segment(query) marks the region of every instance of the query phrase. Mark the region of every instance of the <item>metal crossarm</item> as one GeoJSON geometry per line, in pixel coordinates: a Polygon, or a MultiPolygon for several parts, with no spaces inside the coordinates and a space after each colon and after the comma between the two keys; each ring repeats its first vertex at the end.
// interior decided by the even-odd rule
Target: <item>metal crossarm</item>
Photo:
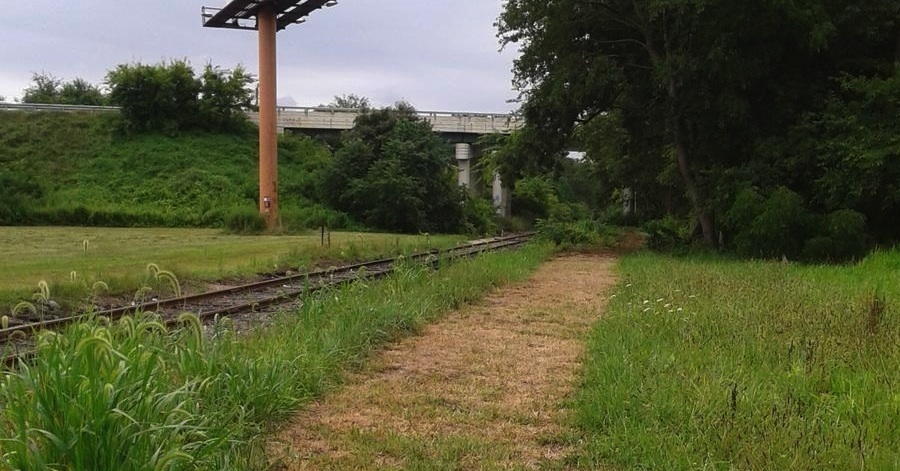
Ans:
{"type": "Polygon", "coordinates": [[[277,30],[282,30],[292,24],[302,23],[309,14],[318,9],[336,4],[335,0],[233,0],[222,8],[210,7],[202,7],[203,26],[214,28],[224,28],[250,30],[257,30],[258,26],[255,17],[260,9],[265,5],[273,7],[276,13],[277,30]]]}

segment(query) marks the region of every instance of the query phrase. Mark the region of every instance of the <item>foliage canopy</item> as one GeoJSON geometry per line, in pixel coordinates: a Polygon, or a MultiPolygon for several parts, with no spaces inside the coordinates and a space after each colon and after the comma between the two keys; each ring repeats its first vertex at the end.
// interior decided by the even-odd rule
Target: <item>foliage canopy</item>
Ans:
{"type": "Polygon", "coordinates": [[[334,165],[325,176],[323,194],[327,202],[337,209],[346,212],[369,226],[405,232],[454,232],[462,227],[461,192],[456,186],[451,154],[448,144],[433,133],[430,124],[417,118],[412,107],[403,103],[379,110],[366,111],[357,118],[353,128],[342,136],[342,146],[335,154],[334,165]]]}
{"type": "Polygon", "coordinates": [[[226,131],[238,129],[246,123],[244,111],[252,106],[253,91],[250,87],[255,79],[240,66],[230,71],[208,64],[198,78],[192,66],[184,61],[173,61],[152,65],[138,63],[132,64],[121,64],[107,74],[106,81],[110,89],[110,102],[121,107],[126,129],[137,132],[154,131],[173,133],[194,129],[213,131],[226,131]]]}
{"type": "Polygon", "coordinates": [[[604,176],[607,193],[623,187],[638,188],[654,217],[670,214],[692,217],[708,246],[737,237],[744,228],[721,224],[742,189],[755,188],[765,199],[782,187],[798,195],[807,211],[821,215],[845,209],[863,214],[871,232],[882,238],[900,238],[900,230],[887,221],[900,210],[897,172],[900,165],[900,120],[896,120],[900,93],[900,4],[892,0],[875,0],[861,4],[844,0],[824,0],[737,2],[726,0],[590,0],[570,2],[530,0],[509,0],[497,24],[503,43],[518,43],[522,54],[515,64],[516,84],[522,94],[522,111],[528,123],[518,140],[534,159],[522,159],[523,152],[508,160],[515,169],[556,158],[573,141],[581,145],[604,176]]]}

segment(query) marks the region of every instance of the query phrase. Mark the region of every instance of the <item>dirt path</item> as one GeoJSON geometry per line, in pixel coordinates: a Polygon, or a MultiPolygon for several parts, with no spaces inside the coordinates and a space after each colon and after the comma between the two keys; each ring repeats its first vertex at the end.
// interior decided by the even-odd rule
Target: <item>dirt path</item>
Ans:
{"type": "Polygon", "coordinates": [[[344,387],[298,414],[291,426],[284,430],[272,451],[283,454],[283,470],[370,469],[557,469],[566,453],[563,401],[576,382],[586,333],[602,313],[606,292],[615,282],[612,257],[600,255],[571,255],[555,259],[543,265],[529,280],[491,293],[483,302],[447,315],[443,320],[425,329],[421,336],[408,338],[374,358],[365,370],[353,375],[344,387]]]}

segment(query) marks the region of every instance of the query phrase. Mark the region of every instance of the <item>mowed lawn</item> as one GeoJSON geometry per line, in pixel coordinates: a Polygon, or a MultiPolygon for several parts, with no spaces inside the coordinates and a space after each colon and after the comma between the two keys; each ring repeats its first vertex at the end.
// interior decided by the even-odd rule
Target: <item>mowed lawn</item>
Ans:
{"type": "Polygon", "coordinates": [[[206,280],[278,270],[305,268],[421,250],[432,247],[446,247],[465,240],[464,236],[401,235],[368,233],[331,233],[331,248],[320,246],[320,234],[277,236],[252,236],[230,235],[216,229],[177,229],[54,227],[0,227],[0,302],[8,302],[37,287],[39,281],[44,280],[53,285],[70,283],[73,278],[87,282],[104,281],[114,288],[124,289],[143,278],[149,262],[174,272],[183,280],[206,280]]]}

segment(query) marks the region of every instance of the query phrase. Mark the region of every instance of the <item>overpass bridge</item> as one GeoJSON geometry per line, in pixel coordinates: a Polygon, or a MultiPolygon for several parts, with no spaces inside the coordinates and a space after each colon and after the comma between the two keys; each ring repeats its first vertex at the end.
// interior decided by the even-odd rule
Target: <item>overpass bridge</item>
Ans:
{"type": "MultiPolygon", "coordinates": [[[[461,186],[473,188],[476,181],[473,171],[475,157],[472,145],[481,136],[489,134],[508,134],[522,127],[524,120],[511,114],[435,111],[416,111],[418,117],[431,124],[434,131],[455,145],[455,156],[459,172],[458,181],[461,186]]],[[[278,134],[289,130],[298,130],[302,132],[317,133],[338,132],[351,129],[356,118],[360,113],[358,109],[348,109],[325,107],[295,107],[281,106],[276,108],[278,134]]],[[[492,183],[492,199],[499,214],[509,215],[509,192],[500,180],[499,175],[494,175],[492,183]]],[[[248,118],[258,124],[259,116],[257,112],[248,112],[248,118]]]]}
{"type": "MultiPolygon", "coordinates": [[[[431,124],[434,130],[455,142],[473,142],[478,136],[488,134],[508,134],[522,127],[522,120],[515,115],[504,114],[439,111],[416,111],[418,117],[431,124]]],[[[277,129],[281,134],[286,129],[306,129],[326,131],[330,130],[337,131],[351,129],[355,119],[359,114],[359,110],[323,107],[294,107],[282,106],[277,108],[277,129]]],[[[253,121],[258,123],[259,117],[258,112],[248,112],[248,117],[253,121]]]]}

